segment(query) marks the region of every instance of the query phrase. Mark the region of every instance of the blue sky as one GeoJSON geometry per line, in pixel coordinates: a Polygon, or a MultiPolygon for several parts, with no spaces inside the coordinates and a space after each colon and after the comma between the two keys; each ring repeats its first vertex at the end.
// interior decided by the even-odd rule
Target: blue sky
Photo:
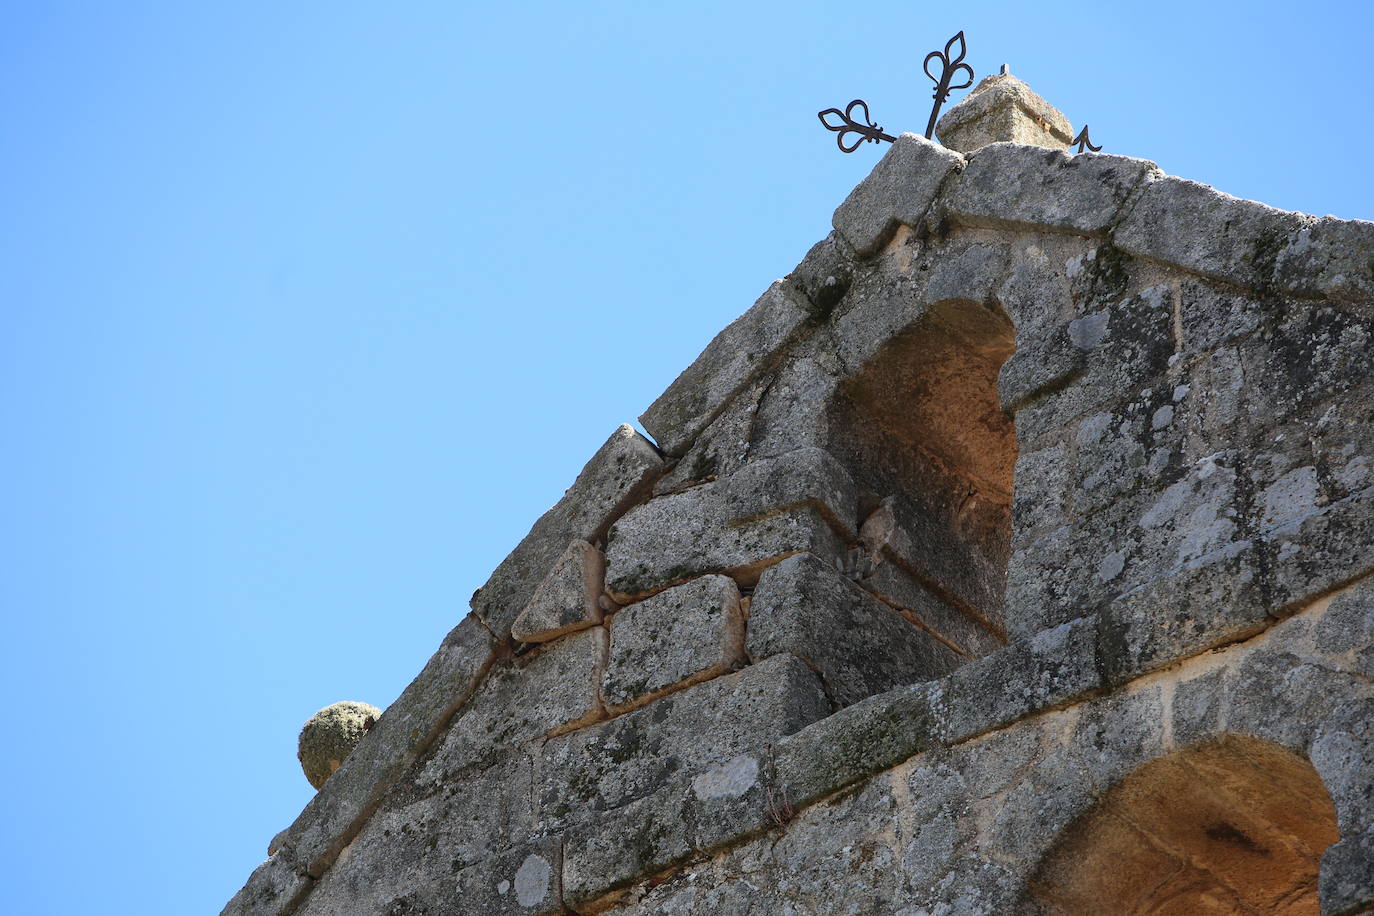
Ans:
{"type": "Polygon", "coordinates": [[[1153,159],[1166,170],[1292,210],[1374,219],[1367,67],[1374,16],[1362,3],[953,4],[800,2],[702,3],[8,4],[0,40],[0,295],[4,510],[0,678],[10,708],[0,851],[9,866],[0,912],[174,914],[217,912],[312,794],[293,756],[298,727],[315,709],[344,698],[388,705],[465,611],[467,599],[618,423],[634,419],[711,338],[828,231],[830,213],[879,157],[875,146],[842,156],[814,113],[862,96],[888,131],[924,130],[930,98],[920,59],[962,28],[979,78],[1005,63],[1110,151],[1153,159]]]}

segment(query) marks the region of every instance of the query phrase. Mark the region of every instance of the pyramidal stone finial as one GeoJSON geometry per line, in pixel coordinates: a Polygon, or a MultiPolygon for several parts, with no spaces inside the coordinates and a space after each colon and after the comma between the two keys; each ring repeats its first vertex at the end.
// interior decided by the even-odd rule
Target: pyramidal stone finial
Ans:
{"type": "Polygon", "coordinates": [[[966,154],[994,142],[1011,142],[1066,150],[1073,138],[1073,130],[1067,118],[1003,66],[1002,72],[985,78],[959,103],[941,118],[936,129],[940,142],[949,148],[966,154]]]}

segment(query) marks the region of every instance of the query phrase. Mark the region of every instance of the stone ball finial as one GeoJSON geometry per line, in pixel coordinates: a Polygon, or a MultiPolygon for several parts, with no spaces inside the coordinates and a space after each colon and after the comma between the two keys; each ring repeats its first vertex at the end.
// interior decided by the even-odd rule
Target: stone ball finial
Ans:
{"type": "Polygon", "coordinates": [[[344,701],[323,708],[310,717],[301,729],[298,741],[298,757],[306,777],[316,790],[320,789],[381,715],[381,709],[362,702],[344,701]]]}

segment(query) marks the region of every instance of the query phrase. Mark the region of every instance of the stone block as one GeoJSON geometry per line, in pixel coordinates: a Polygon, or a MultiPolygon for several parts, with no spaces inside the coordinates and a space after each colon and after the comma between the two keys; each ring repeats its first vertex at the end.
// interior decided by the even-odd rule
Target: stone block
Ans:
{"type": "Polygon", "coordinates": [[[387,709],[293,823],[279,843],[290,858],[316,877],[324,872],[393,785],[425,749],[437,739],[452,718],[470,698],[492,663],[494,646],[490,633],[474,615],[468,615],[447,637],[417,677],[387,709]]]}
{"type": "Polygon", "coordinates": [[[812,304],[811,317],[814,323],[823,323],[828,320],[850,288],[854,276],[856,253],[839,232],[833,230],[826,238],[812,247],[803,259],[783,281],[802,294],[812,304]]]}
{"type": "Polygon", "coordinates": [[[594,543],[602,539],[611,522],[649,493],[664,464],[655,447],[626,424],[618,428],[590,460],[560,501],[536,521],[533,528],[472,597],[472,608],[499,638],[505,639],[514,620],[526,606],[535,589],[574,538],[594,543]]]}
{"type": "Polygon", "coordinates": [[[900,687],[856,703],[777,742],[773,758],[778,789],[793,806],[803,806],[940,744],[944,730],[936,717],[941,688],[938,682],[900,687]]]}
{"type": "Polygon", "coordinates": [[[1065,116],[1023,82],[1008,72],[986,77],[963,99],[945,113],[936,126],[936,134],[947,147],[969,153],[997,142],[1008,142],[1062,150],[1067,148],[1074,135],[1073,129],[1065,116]]]}
{"type": "Polygon", "coordinates": [[[1358,834],[1345,837],[1327,849],[1322,857],[1319,879],[1319,893],[1321,912],[1327,916],[1354,916],[1374,911],[1374,826],[1358,834]]]}
{"type": "Polygon", "coordinates": [[[1374,580],[1367,579],[1334,596],[1326,611],[1317,622],[1313,631],[1314,648],[1346,670],[1354,670],[1374,680],[1374,580]]]}
{"type": "Polygon", "coordinates": [[[732,579],[711,574],[667,590],[616,612],[610,624],[610,654],[602,684],[602,701],[613,710],[687,681],[698,681],[729,672],[744,662],[744,623],[739,592],[732,579]]]}
{"type": "Polygon", "coordinates": [[[284,916],[294,910],[298,904],[310,891],[314,882],[283,856],[274,855],[262,863],[251,875],[246,883],[221,911],[221,916],[284,916]]]}
{"type": "Polygon", "coordinates": [[[964,157],[936,143],[911,133],[903,133],[895,142],[872,171],[851,193],[835,212],[832,224],[861,258],[871,257],[885,245],[898,225],[920,226],[943,181],[951,174],[964,166],[964,157]]]}
{"type": "Polygon", "coordinates": [[[1134,206],[1113,230],[1114,243],[1125,252],[1178,266],[1201,275],[1252,289],[1267,289],[1273,282],[1277,257],[1305,225],[1307,218],[1253,201],[1236,198],[1199,183],[1171,176],[1146,181],[1134,206]]]}
{"type": "MultiPolygon", "coordinates": [[[[857,581],[862,588],[886,604],[896,608],[969,658],[980,657],[1000,648],[1006,643],[987,621],[979,621],[942,599],[892,562],[878,562],[875,567],[866,569],[857,581]]],[[[953,660],[961,665],[964,659],[953,660]]]]}
{"type": "Polygon", "coordinates": [[[782,281],[777,281],[744,313],[714,338],[697,358],[640,417],[640,421],[668,455],[683,456],[697,436],[752,379],[773,367],[779,355],[810,327],[814,319],[815,307],[811,301],[782,281]]]}
{"type": "Polygon", "coordinates": [[[753,461],[731,477],[653,499],[628,513],[613,526],[607,550],[607,586],[613,597],[624,605],[663,588],[707,573],[725,573],[751,585],[763,568],[792,553],[807,551],[824,556],[838,556],[844,551],[844,539],[852,536],[857,511],[853,483],[841,465],[820,449],[806,448],[774,458],[753,461]]]}
{"type": "Polygon", "coordinates": [[[1172,705],[1172,727],[1175,744],[1179,747],[1189,747],[1217,737],[1223,733],[1225,725],[1224,714],[1227,708],[1225,689],[1230,670],[1225,668],[1218,668],[1177,684],[1172,705]]]}
{"type": "Polygon", "coordinates": [[[1040,227],[1086,235],[1105,234],[1136,185],[1147,175],[1161,176],[1154,163],[1135,158],[1087,153],[1072,156],[1062,150],[997,141],[969,155],[968,165],[940,199],[952,221],[966,226],[1000,228],[1040,227]]]}
{"type": "MultiPolygon", "coordinates": [[[[1374,691],[1367,686],[1350,690],[1344,695],[1352,700],[1328,710],[1316,704],[1293,703],[1299,716],[1320,721],[1308,754],[1334,804],[1341,835],[1348,836],[1374,827],[1374,696],[1374,691]],[[1355,699],[1362,692],[1365,698],[1355,699]]],[[[1338,692],[1330,690],[1324,699],[1331,704],[1338,692]]]]}
{"type": "Polygon", "coordinates": [[[1240,348],[1250,409],[1269,424],[1294,418],[1309,428],[1315,427],[1333,396],[1354,395],[1374,374],[1374,314],[1328,304],[1292,303],[1281,319],[1270,324],[1240,348]]]}
{"type": "Polygon", "coordinates": [[[477,912],[462,907],[453,879],[464,876],[465,892],[481,898],[484,888],[473,886],[478,878],[493,874],[489,894],[495,899],[498,881],[508,880],[519,867],[524,855],[515,853],[531,834],[533,816],[530,795],[532,760],[526,748],[509,748],[493,759],[434,777],[433,769],[397,786],[334,865],[321,877],[301,916],[352,916],[357,913],[419,912],[456,914],[477,912]]]}
{"type": "Polygon", "coordinates": [[[562,841],[552,837],[520,846],[459,871],[454,877],[452,890],[446,905],[437,911],[433,907],[422,912],[429,914],[450,913],[463,916],[551,916],[566,913],[562,899],[562,841]]]}
{"type": "Polygon", "coordinates": [[[526,642],[547,642],[571,632],[601,623],[603,616],[600,599],[604,591],[605,558],[601,551],[585,541],[573,540],[534,592],[529,603],[512,624],[511,635],[515,640],[526,642]]]}
{"type": "Polygon", "coordinates": [[[1193,562],[1173,573],[1125,594],[1101,609],[1100,651],[1104,674],[1109,684],[1116,685],[1211,649],[1253,635],[1268,626],[1269,617],[1261,583],[1261,560],[1258,551],[1249,542],[1240,542],[1193,562]]]}
{"type": "Polygon", "coordinates": [[[604,814],[661,791],[682,774],[694,774],[743,754],[750,754],[828,714],[831,708],[815,675],[794,656],[779,655],[742,670],[663,697],[642,708],[602,723],[548,740],[541,753],[535,783],[543,830],[561,829],[566,824],[601,818],[604,814]]]}
{"type": "Polygon", "coordinates": [[[603,897],[630,886],[638,880],[684,862],[694,854],[690,828],[682,815],[682,807],[658,796],[644,798],[604,815],[596,821],[570,830],[565,839],[562,882],[565,903],[571,907],[581,909],[603,897]]]}
{"type": "Polygon", "coordinates": [[[786,652],[805,659],[821,677],[831,698],[842,707],[897,686],[931,680],[950,672],[964,660],[957,653],[810,554],[798,554],[765,571],[751,601],[747,650],[755,660],[786,652]]]}
{"type": "Polygon", "coordinates": [[[1018,453],[1015,471],[1012,511],[1013,542],[1027,543],[1051,530],[1069,523],[1069,503],[1071,483],[1075,468],[1070,452],[1062,444],[1054,443],[1033,451],[1024,448],[1018,453]]]}
{"type": "Polygon", "coordinates": [[[943,683],[936,710],[948,743],[963,741],[1041,711],[1068,703],[1104,687],[1098,656],[1098,621],[1089,615],[1043,631],[957,669],[943,683]]]}
{"type": "Polygon", "coordinates": [[[1366,303],[1374,298],[1374,222],[1359,220],[1343,220],[1329,216],[1308,221],[1291,236],[1276,258],[1275,279],[1281,287],[1302,296],[1319,296],[1366,303]]]}
{"type": "Polygon", "coordinates": [[[1002,366],[998,380],[998,394],[1002,410],[1013,411],[1029,401],[1062,387],[1085,370],[1085,351],[1074,345],[1066,326],[1059,326],[1021,344],[1002,366]]]}
{"type": "Polygon", "coordinates": [[[469,767],[478,765],[522,743],[543,737],[551,732],[605,717],[599,698],[599,687],[607,653],[607,630],[597,626],[545,645],[535,654],[495,664],[479,690],[460,717],[456,718],[417,778],[424,782],[439,783],[469,767]]]}
{"type": "Polygon", "coordinates": [[[1333,503],[1304,517],[1278,527],[1263,536],[1261,543],[1268,559],[1268,583],[1271,609],[1278,615],[1295,610],[1320,595],[1369,573],[1374,567],[1374,487],[1333,503]]]}

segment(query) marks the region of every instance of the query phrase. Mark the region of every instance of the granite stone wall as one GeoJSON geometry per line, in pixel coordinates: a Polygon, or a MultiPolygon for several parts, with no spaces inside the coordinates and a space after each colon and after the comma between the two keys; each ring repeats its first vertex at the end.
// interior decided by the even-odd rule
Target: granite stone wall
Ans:
{"type": "Polygon", "coordinates": [[[1092,911],[1090,901],[1132,895],[1113,912],[1354,914],[1374,908],[1374,224],[1288,214],[1165,175],[1143,160],[994,143],[966,156],[905,134],[835,214],[835,230],[716,339],[640,419],[655,443],[621,426],[473,599],[472,611],[286,832],[226,914],[984,914],[1092,911]]]}

